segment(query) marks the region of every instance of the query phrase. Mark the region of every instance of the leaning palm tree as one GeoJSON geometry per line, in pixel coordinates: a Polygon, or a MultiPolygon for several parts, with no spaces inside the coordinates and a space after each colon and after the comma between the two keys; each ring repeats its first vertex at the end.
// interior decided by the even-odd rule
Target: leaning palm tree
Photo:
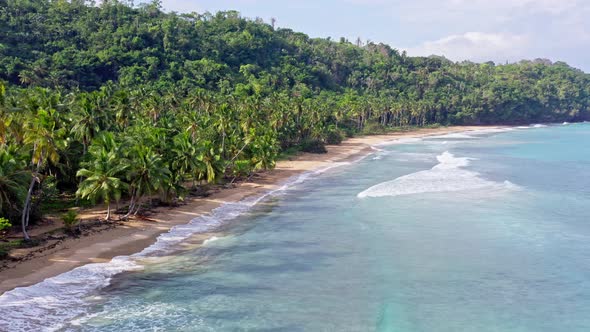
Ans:
{"type": "Polygon", "coordinates": [[[62,144],[61,137],[65,131],[61,129],[56,129],[56,123],[54,115],[55,110],[49,110],[39,109],[36,117],[31,117],[25,124],[25,128],[24,141],[25,145],[31,149],[31,179],[23,207],[21,224],[24,237],[26,241],[31,240],[26,230],[29,222],[33,190],[36,183],[41,183],[41,172],[48,162],[56,164],[59,159],[59,152],[62,144]]]}
{"type": "Polygon", "coordinates": [[[103,149],[92,154],[92,160],[87,163],[87,168],[80,169],[77,173],[77,177],[83,177],[84,179],[80,184],[76,194],[83,199],[88,199],[93,201],[102,199],[107,206],[107,211],[105,221],[109,221],[111,217],[111,207],[110,205],[113,200],[118,201],[121,196],[122,190],[126,188],[127,184],[122,181],[118,176],[125,170],[126,166],[121,163],[119,158],[115,152],[103,149]]]}

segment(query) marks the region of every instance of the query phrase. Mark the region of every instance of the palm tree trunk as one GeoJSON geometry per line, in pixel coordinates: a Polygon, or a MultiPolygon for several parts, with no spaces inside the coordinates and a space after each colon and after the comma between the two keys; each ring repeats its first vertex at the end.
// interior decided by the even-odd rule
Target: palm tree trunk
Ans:
{"type": "Polygon", "coordinates": [[[105,221],[110,221],[111,211],[110,207],[110,203],[111,202],[107,203],[107,213],[105,221]]]}
{"type": "Polygon", "coordinates": [[[123,219],[125,219],[129,217],[133,212],[135,205],[135,196],[133,195],[132,194],[129,206],[128,211],[123,217],[123,219]]]}
{"type": "Polygon", "coordinates": [[[25,202],[23,209],[22,214],[21,224],[24,238],[27,242],[31,239],[26,231],[26,227],[28,226],[29,218],[30,204],[33,190],[36,179],[34,175],[33,177],[30,184],[25,202]]]}
{"type": "Polygon", "coordinates": [[[222,131],[222,143],[221,148],[223,156],[224,158],[225,154],[225,136],[226,136],[225,132],[225,128],[223,126],[222,131]]]}
{"type": "Polygon", "coordinates": [[[137,201],[135,210],[133,214],[135,216],[137,215],[141,207],[141,198],[138,198],[137,201]]]}

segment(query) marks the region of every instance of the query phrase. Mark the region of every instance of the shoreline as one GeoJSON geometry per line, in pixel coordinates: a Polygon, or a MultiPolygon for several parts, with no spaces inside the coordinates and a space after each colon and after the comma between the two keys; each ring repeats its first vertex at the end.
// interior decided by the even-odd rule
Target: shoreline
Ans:
{"type": "MultiPolygon", "coordinates": [[[[188,198],[182,206],[171,208],[158,208],[149,221],[134,220],[113,228],[84,237],[68,239],[53,248],[40,253],[32,258],[18,263],[13,267],[0,271],[0,295],[16,288],[30,286],[87,264],[94,263],[105,263],[118,256],[128,256],[139,252],[156,242],[160,235],[167,232],[175,226],[187,224],[193,219],[209,214],[215,209],[226,203],[234,203],[249,197],[261,195],[278,189],[289,179],[307,172],[316,171],[340,162],[350,162],[375,152],[373,146],[407,138],[416,138],[485,129],[503,128],[500,126],[455,126],[449,127],[418,129],[410,131],[358,137],[347,139],[339,145],[327,146],[328,154],[315,154],[303,153],[288,160],[278,161],[275,169],[260,173],[248,182],[240,183],[235,187],[220,190],[205,198],[188,198]]],[[[194,237],[198,240],[191,243],[198,245],[208,238],[207,234],[217,232],[216,231],[193,234],[189,239],[194,237]]]]}

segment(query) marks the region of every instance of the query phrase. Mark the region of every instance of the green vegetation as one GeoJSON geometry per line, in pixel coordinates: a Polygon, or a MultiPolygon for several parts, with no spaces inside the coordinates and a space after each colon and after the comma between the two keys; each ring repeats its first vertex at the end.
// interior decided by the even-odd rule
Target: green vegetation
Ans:
{"type": "Polygon", "coordinates": [[[5,218],[0,218],[0,232],[2,232],[7,229],[11,227],[12,226],[9,220],[5,218]]]}
{"type": "Polygon", "coordinates": [[[77,222],[79,227],[79,222],[78,217],[76,211],[70,210],[61,216],[64,224],[64,228],[69,232],[72,232],[75,225],[76,225],[77,222]]]}
{"type": "Polygon", "coordinates": [[[301,144],[301,150],[304,152],[319,154],[323,154],[328,152],[323,141],[319,139],[305,139],[301,144]]]}
{"type": "Polygon", "coordinates": [[[186,187],[250,176],[254,171],[273,168],[278,154],[288,155],[301,148],[321,153],[324,143],[335,144],[357,133],[373,133],[408,127],[457,124],[509,124],[590,120],[590,76],[563,63],[540,60],[501,65],[451,62],[441,57],[410,57],[384,44],[353,44],[345,40],[314,39],[288,29],[276,29],[262,21],[241,18],[237,12],[179,14],[162,12],[158,0],[134,8],[114,0],[101,1],[99,5],[88,5],[82,0],[0,0],[0,177],[0,203],[3,215],[15,225],[19,222],[27,240],[26,227],[40,217],[40,207],[50,191],[76,194],[82,199],[106,204],[108,221],[112,204],[124,197],[130,201],[126,215],[137,214],[143,205],[156,197],[170,205],[188,192],[186,187]]]}

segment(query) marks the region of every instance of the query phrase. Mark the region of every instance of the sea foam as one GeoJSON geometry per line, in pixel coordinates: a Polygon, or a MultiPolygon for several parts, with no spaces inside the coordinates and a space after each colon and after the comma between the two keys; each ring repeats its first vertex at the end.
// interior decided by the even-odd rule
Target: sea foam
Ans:
{"type": "Polygon", "coordinates": [[[446,138],[455,139],[462,139],[460,140],[469,139],[474,139],[481,138],[480,134],[481,135],[500,133],[509,132],[515,129],[510,127],[503,128],[486,128],[461,132],[445,134],[444,135],[430,136],[427,138],[436,139],[448,139],[446,138]]]}
{"type": "Polygon", "coordinates": [[[502,133],[509,132],[514,130],[514,128],[510,127],[507,127],[503,128],[492,128],[480,129],[468,132],[471,134],[487,134],[502,133]]]}
{"type": "Polygon", "coordinates": [[[198,217],[192,220],[187,224],[173,227],[170,231],[159,236],[155,243],[140,252],[130,256],[119,256],[106,263],[87,264],[28,287],[20,287],[0,295],[0,310],[2,314],[0,321],[0,331],[38,331],[43,332],[60,330],[70,321],[87,313],[93,293],[109,285],[115,275],[125,272],[143,270],[142,260],[151,257],[173,251],[177,244],[195,234],[211,231],[251,209],[257,204],[270,196],[278,195],[295,185],[303,182],[311,177],[325,172],[330,169],[350,164],[350,162],[337,162],[323,168],[301,174],[290,179],[278,188],[258,196],[233,203],[226,203],[215,209],[209,214],[198,217]]]}
{"type": "Polygon", "coordinates": [[[417,143],[423,141],[423,139],[419,137],[404,137],[402,138],[397,138],[379,143],[372,146],[372,149],[378,150],[382,150],[379,148],[392,145],[405,144],[412,144],[417,143]]]}
{"type": "Polygon", "coordinates": [[[203,246],[205,246],[211,243],[218,241],[220,238],[216,236],[212,236],[211,238],[207,239],[204,241],[203,242],[203,246]]]}
{"type": "Polygon", "coordinates": [[[518,187],[508,181],[500,183],[484,179],[480,177],[479,173],[465,169],[463,168],[469,165],[472,158],[456,157],[447,151],[437,157],[439,163],[431,169],[410,174],[385,182],[376,185],[358,194],[358,198],[409,195],[423,193],[451,192],[490,188],[491,189],[499,189],[504,188],[513,189],[518,187]]]}
{"type": "Polygon", "coordinates": [[[117,257],[106,263],[87,264],[52,278],[47,279],[40,283],[27,287],[17,288],[3,294],[0,298],[0,308],[2,315],[0,326],[0,331],[54,331],[60,329],[67,320],[84,313],[86,309],[82,305],[89,294],[94,290],[108,286],[112,277],[117,274],[127,271],[141,270],[142,266],[133,261],[130,257],[117,257]]]}
{"type": "Polygon", "coordinates": [[[433,136],[429,136],[426,138],[435,139],[474,139],[478,138],[470,135],[466,132],[462,132],[460,133],[452,133],[441,135],[433,136]]]}

